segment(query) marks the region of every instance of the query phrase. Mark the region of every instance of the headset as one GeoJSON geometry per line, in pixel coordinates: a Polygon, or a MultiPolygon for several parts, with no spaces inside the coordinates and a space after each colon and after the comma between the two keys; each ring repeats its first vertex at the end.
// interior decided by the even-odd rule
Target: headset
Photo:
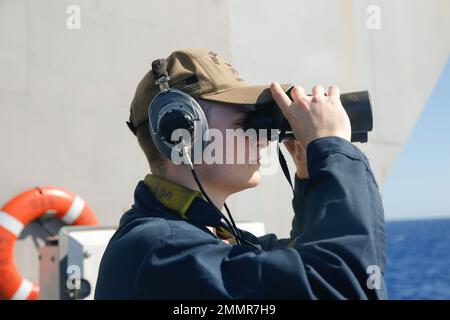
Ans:
{"type": "Polygon", "coordinates": [[[160,91],[152,100],[148,108],[148,123],[151,137],[158,150],[168,159],[172,159],[173,154],[178,152],[184,161],[183,162],[189,165],[192,174],[203,196],[215,209],[219,215],[225,222],[229,230],[235,237],[238,244],[247,244],[259,249],[256,245],[243,238],[238,229],[228,207],[225,202],[224,206],[228,215],[229,219],[216,207],[204,189],[196,172],[193,162],[198,156],[202,154],[207,142],[208,122],[202,108],[194,98],[185,92],[169,87],[169,82],[170,78],[167,69],[167,63],[165,59],[159,59],[152,62],[152,72],[155,80],[155,84],[159,86],[160,91]],[[173,134],[177,129],[182,129],[184,133],[188,133],[189,137],[181,136],[178,141],[172,141],[173,134]],[[202,149],[199,153],[197,149],[202,149]]]}

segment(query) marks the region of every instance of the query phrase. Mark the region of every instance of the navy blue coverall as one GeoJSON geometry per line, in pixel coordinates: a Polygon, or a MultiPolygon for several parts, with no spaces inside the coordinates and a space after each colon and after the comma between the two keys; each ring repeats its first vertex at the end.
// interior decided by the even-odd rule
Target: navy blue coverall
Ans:
{"type": "Polygon", "coordinates": [[[308,179],[302,181],[296,177],[293,204],[295,214],[289,239],[279,239],[273,234],[257,237],[248,232],[240,230],[247,240],[261,246],[262,250],[249,245],[229,245],[218,238],[204,226],[217,226],[220,219],[210,204],[199,197],[189,208],[189,221],[161,204],[141,180],[135,189],[135,204],[123,215],[118,229],[108,245],[101,262],[95,294],[95,299],[382,299],[387,297],[383,277],[386,255],[386,246],[383,208],[377,183],[365,155],[354,145],[339,137],[325,137],[311,142],[307,148],[308,179]],[[369,286],[370,270],[380,270],[381,288],[369,286]]]}

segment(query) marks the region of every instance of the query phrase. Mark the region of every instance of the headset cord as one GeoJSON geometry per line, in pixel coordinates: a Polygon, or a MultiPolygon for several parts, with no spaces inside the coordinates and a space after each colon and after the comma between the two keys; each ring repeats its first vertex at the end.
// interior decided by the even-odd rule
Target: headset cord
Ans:
{"type": "Polygon", "coordinates": [[[226,223],[228,227],[230,232],[235,236],[237,243],[242,245],[244,243],[249,245],[259,250],[262,250],[262,248],[257,246],[249,241],[242,238],[240,233],[236,225],[229,209],[225,202],[224,206],[232,222],[232,224],[221,211],[217,207],[212,201],[209,197],[204,189],[196,172],[193,164],[190,158],[189,153],[189,149],[185,145],[182,152],[185,159],[188,165],[190,166],[191,172],[202,194],[205,198],[215,209],[221,217],[226,223]]]}
{"type": "Polygon", "coordinates": [[[216,210],[223,219],[224,219],[229,230],[234,236],[236,238],[236,242],[241,245],[245,243],[246,244],[251,246],[259,250],[262,250],[262,248],[257,246],[251,242],[243,238],[240,233],[234,222],[232,215],[226,204],[225,205],[226,210],[230,218],[233,222],[233,224],[230,223],[230,222],[211,200],[207,194],[202,186],[198,176],[196,173],[194,168],[191,168],[191,171],[197,184],[199,187],[201,192],[206,199],[216,210]]]}
{"type": "Polygon", "coordinates": [[[227,205],[228,204],[224,203],[224,206],[229,218],[230,218],[232,224],[238,238],[241,239],[242,239],[241,235],[231,214],[230,210],[227,205]]]}
{"type": "Polygon", "coordinates": [[[233,225],[226,217],[217,207],[212,201],[207,194],[204,189],[194,168],[192,167],[191,166],[191,171],[196,182],[202,194],[210,204],[214,207],[221,217],[223,219],[224,219],[227,225],[231,232],[236,238],[238,244],[241,244],[240,238],[235,229],[233,225]]]}

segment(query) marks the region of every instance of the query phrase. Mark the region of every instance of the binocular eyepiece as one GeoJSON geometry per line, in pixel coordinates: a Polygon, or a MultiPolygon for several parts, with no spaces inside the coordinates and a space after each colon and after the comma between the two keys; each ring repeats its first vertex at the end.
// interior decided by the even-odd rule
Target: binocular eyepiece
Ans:
{"type": "MultiPolygon", "coordinates": [[[[361,91],[341,94],[340,99],[343,106],[349,117],[351,125],[351,142],[359,142],[364,143],[368,141],[368,132],[372,131],[373,127],[372,107],[368,91],[361,91]]],[[[259,133],[259,129],[266,129],[269,135],[274,128],[276,132],[284,132],[283,139],[293,138],[293,135],[290,125],[275,102],[275,100],[265,104],[255,105],[255,110],[249,112],[245,121],[245,129],[254,129],[259,133]]],[[[293,88],[293,85],[285,91],[292,101],[290,93],[293,88]]],[[[276,140],[279,134],[268,137],[270,141],[276,140]]]]}

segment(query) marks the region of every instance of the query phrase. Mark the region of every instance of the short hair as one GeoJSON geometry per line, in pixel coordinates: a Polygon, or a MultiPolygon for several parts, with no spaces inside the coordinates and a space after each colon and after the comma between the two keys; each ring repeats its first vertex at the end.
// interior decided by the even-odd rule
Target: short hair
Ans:
{"type": "MultiPolygon", "coordinates": [[[[160,152],[154,143],[150,133],[148,125],[141,125],[136,128],[136,134],[138,142],[146,157],[150,168],[151,173],[157,175],[164,175],[167,169],[167,165],[169,160],[164,157],[160,152]]],[[[201,107],[204,112],[207,119],[210,112],[214,103],[202,99],[198,99],[197,101],[201,107]]]]}

